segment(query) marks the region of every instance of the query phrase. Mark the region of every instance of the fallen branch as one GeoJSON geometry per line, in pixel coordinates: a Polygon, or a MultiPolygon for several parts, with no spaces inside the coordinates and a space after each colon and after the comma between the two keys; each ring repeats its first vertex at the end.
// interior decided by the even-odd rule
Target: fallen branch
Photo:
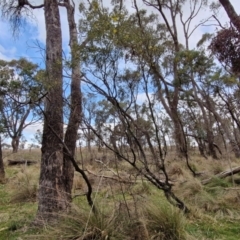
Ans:
{"type": "Polygon", "coordinates": [[[209,181],[210,183],[212,179],[217,178],[223,178],[236,174],[240,172],[240,167],[235,167],[237,168],[227,170],[213,176],[212,177],[201,181],[202,184],[205,185],[209,183],[209,181]]]}
{"type": "Polygon", "coordinates": [[[237,187],[233,188],[224,188],[224,190],[232,190],[237,191],[235,190],[240,190],[240,188],[235,188],[237,187]]]}
{"type": "Polygon", "coordinates": [[[37,164],[37,161],[27,160],[8,160],[8,165],[10,166],[15,165],[19,165],[23,164],[28,165],[37,164]]]}

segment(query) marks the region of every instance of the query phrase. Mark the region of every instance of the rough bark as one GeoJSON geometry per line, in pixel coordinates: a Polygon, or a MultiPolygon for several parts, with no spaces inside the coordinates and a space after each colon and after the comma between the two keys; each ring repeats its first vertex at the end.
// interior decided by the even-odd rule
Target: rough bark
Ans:
{"type": "Polygon", "coordinates": [[[56,221],[56,213],[68,210],[69,203],[65,189],[65,183],[63,180],[64,171],[63,166],[63,148],[60,139],[63,139],[63,108],[62,85],[62,40],[60,18],[57,0],[45,0],[44,7],[46,30],[46,67],[47,73],[46,88],[49,90],[45,100],[43,136],[42,137],[42,149],[41,168],[39,184],[38,205],[38,209],[36,217],[36,223],[40,224],[43,223],[51,223],[56,221]]]}
{"type": "MultiPolygon", "coordinates": [[[[81,120],[82,104],[81,106],[82,99],[80,87],[81,83],[80,76],[80,64],[79,55],[77,51],[78,38],[77,37],[77,27],[74,18],[74,10],[75,12],[74,6],[72,6],[69,0],[65,0],[65,4],[67,11],[68,22],[69,26],[70,42],[71,54],[72,58],[71,65],[72,69],[71,92],[70,115],[64,141],[68,149],[72,156],[76,155],[75,154],[76,144],[78,136],[78,131],[81,120]]],[[[71,193],[73,182],[74,172],[74,168],[72,163],[68,152],[64,149],[64,161],[63,170],[65,174],[64,177],[64,181],[66,189],[65,190],[68,194],[69,201],[71,201],[71,193]]]]}
{"type": "Polygon", "coordinates": [[[228,16],[232,23],[236,28],[240,33],[240,18],[238,14],[237,14],[230,1],[228,0],[219,0],[220,4],[221,3],[225,10],[228,16]]]}
{"type": "Polygon", "coordinates": [[[0,183],[3,183],[5,180],[5,173],[3,159],[2,154],[2,150],[1,137],[0,140],[0,183]]]}
{"type": "Polygon", "coordinates": [[[14,136],[16,137],[12,137],[12,139],[11,143],[13,151],[11,152],[16,153],[18,152],[19,144],[19,136],[14,136]]]}
{"type": "Polygon", "coordinates": [[[211,120],[212,118],[211,114],[209,114],[208,119],[209,124],[208,125],[207,130],[207,134],[208,150],[208,155],[212,156],[213,159],[218,159],[218,158],[215,147],[214,140],[214,134],[212,128],[213,130],[213,121],[211,120]]]}
{"type": "Polygon", "coordinates": [[[188,151],[187,145],[186,138],[185,134],[183,130],[181,120],[179,115],[177,111],[171,110],[171,114],[174,126],[175,143],[176,145],[176,152],[179,158],[182,158],[186,156],[186,154],[188,151]]]}

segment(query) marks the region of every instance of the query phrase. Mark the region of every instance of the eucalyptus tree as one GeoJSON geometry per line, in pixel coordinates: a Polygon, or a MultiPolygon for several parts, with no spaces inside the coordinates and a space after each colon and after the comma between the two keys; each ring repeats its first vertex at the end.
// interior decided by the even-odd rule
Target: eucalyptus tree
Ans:
{"type": "MultiPolygon", "coordinates": [[[[150,80],[149,76],[144,76],[144,72],[141,72],[140,68],[134,71],[137,77],[139,72],[143,75],[146,93],[148,97],[147,100],[149,118],[147,120],[136,117],[141,114],[137,107],[136,95],[137,84],[130,84],[126,81],[124,81],[124,73],[119,73],[118,70],[119,66],[117,63],[117,59],[114,60],[111,56],[113,49],[108,49],[108,53],[104,47],[104,54],[99,52],[91,55],[88,59],[94,62],[95,57],[105,58],[101,65],[95,68],[85,69],[84,77],[83,81],[92,89],[93,88],[113,106],[114,110],[114,115],[116,123],[117,123],[114,128],[106,128],[107,134],[102,135],[94,125],[90,125],[86,118],[84,119],[86,126],[91,129],[106,147],[115,153],[117,158],[127,162],[129,164],[140,174],[148,180],[159,189],[163,191],[169,202],[178,207],[183,211],[188,212],[188,209],[182,201],[176,196],[172,190],[172,186],[170,182],[165,163],[166,152],[165,143],[162,139],[163,135],[159,129],[161,128],[161,122],[157,121],[157,112],[153,101],[149,98],[149,94],[146,88],[149,86],[150,80]],[[124,93],[124,98],[129,100],[123,105],[120,104],[124,93]],[[146,138],[146,148],[144,148],[142,140],[143,136],[146,138]],[[97,80],[90,77],[90,74],[98,75],[97,80]],[[119,89],[124,86],[125,90],[123,94],[119,89]],[[150,169],[150,165],[155,167],[156,171],[150,169]],[[135,109],[135,112],[129,112],[130,108],[135,109]],[[150,123],[152,130],[149,132],[149,123],[150,123]],[[155,133],[151,136],[151,131],[155,133]]],[[[135,78],[136,81],[140,81],[140,76],[135,78]]]]}
{"type": "Polygon", "coordinates": [[[2,150],[2,140],[0,136],[0,183],[3,183],[5,180],[5,172],[3,159],[2,150]]]}
{"type": "MultiPolygon", "coordinates": [[[[83,105],[83,114],[85,119],[88,119],[89,124],[93,124],[94,118],[95,120],[97,106],[96,97],[94,94],[90,93],[86,93],[83,97],[82,103],[83,105]]],[[[91,152],[91,143],[94,139],[94,135],[91,130],[92,129],[86,128],[82,128],[83,134],[86,140],[87,144],[88,151],[91,152]]]]}
{"type": "MultiPolygon", "coordinates": [[[[146,5],[146,9],[140,9],[139,5],[139,1],[133,1],[134,14],[128,14],[124,6],[123,0],[120,5],[116,4],[112,12],[103,9],[101,14],[98,1],[93,1],[91,8],[86,11],[87,15],[86,20],[81,22],[81,30],[86,29],[85,33],[96,39],[104,41],[107,39],[112,39],[112,44],[121,49],[125,63],[143,65],[145,72],[150,74],[152,78],[152,83],[151,90],[161,104],[173,123],[175,143],[179,156],[187,156],[187,141],[180,112],[180,105],[182,92],[189,91],[187,86],[195,79],[183,75],[184,70],[182,60],[180,56],[188,50],[190,54],[190,40],[196,28],[208,20],[208,18],[196,24],[196,26],[192,26],[196,16],[200,13],[203,8],[207,6],[207,1],[184,0],[186,1],[173,0],[169,1],[141,1],[146,5]],[[180,26],[184,34],[184,40],[181,39],[179,31],[180,26]],[[188,6],[191,12],[186,16],[185,11],[188,6]],[[148,14],[152,9],[155,13],[148,14]]],[[[99,46],[93,46],[89,51],[97,51],[99,46]]],[[[209,144],[214,141],[210,137],[211,130],[209,127],[209,144]]],[[[96,64],[101,64],[100,60],[96,64]]]]}
{"type": "Polygon", "coordinates": [[[6,131],[6,129],[5,129],[3,124],[0,121],[0,183],[4,183],[6,179],[5,178],[5,170],[3,158],[2,145],[2,135],[4,135],[6,131]]]}
{"type": "Polygon", "coordinates": [[[75,5],[73,1],[69,0],[57,1],[59,0],[44,0],[42,4],[36,5],[27,0],[23,1],[14,1],[16,0],[7,1],[3,0],[1,4],[3,16],[9,19],[15,30],[22,23],[26,22],[25,15],[30,15],[32,9],[43,8],[46,28],[46,72],[44,82],[45,93],[43,115],[44,113],[44,122],[42,140],[42,152],[40,178],[39,182],[38,209],[35,224],[41,224],[42,222],[55,222],[57,217],[55,213],[68,210],[71,200],[71,190],[73,181],[74,167],[82,174],[88,185],[89,189],[87,196],[89,204],[92,204],[91,195],[91,186],[84,171],[79,168],[74,159],[74,154],[77,137],[77,132],[81,119],[81,105],[80,76],[79,61],[77,47],[77,30],[74,18],[75,5]],[[59,7],[65,7],[67,11],[70,40],[71,55],[70,64],[71,72],[70,115],[68,120],[68,124],[65,136],[63,134],[63,83],[62,42],[62,36],[59,7]]]}
{"type": "Polygon", "coordinates": [[[219,1],[224,8],[228,16],[232,23],[239,33],[240,33],[240,18],[238,14],[236,12],[234,8],[229,0],[219,0],[219,1]]]}
{"type": "Polygon", "coordinates": [[[13,152],[17,152],[19,145],[19,141],[25,128],[37,122],[41,117],[37,112],[34,103],[36,99],[40,98],[42,89],[41,84],[38,80],[38,66],[27,60],[22,58],[18,60],[13,60],[9,62],[3,61],[0,62],[0,114],[4,125],[8,135],[12,140],[12,144],[13,152]]]}
{"type": "Polygon", "coordinates": [[[143,0],[142,3],[149,9],[154,11],[154,14],[148,14],[147,11],[140,8],[139,1],[133,1],[133,6],[137,14],[128,17],[124,17],[116,10],[112,14],[116,19],[115,28],[116,34],[113,36],[116,44],[127,50],[126,58],[128,61],[145,62],[145,69],[151,73],[153,79],[153,83],[155,87],[155,93],[173,123],[176,146],[179,156],[185,156],[187,152],[186,136],[182,127],[181,115],[179,113],[180,96],[183,89],[184,79],[180,77],[181,64],[178,58],[179,52],[190,49],[190,39],[197,27],[204,23],[207,18],[193,26],[193,22],[203,8],[207,6],[207,1],[181,1],[177,0],[163,1],[147,1],[143,0]],[[181,28],[184,34],[184,40],[181,39],[179,28],[181,28]],[[186,15],[185,9],[188,7],[191,12],[186,15]]]}
{"type": "MultiPolygon", "coordinates": [[[[7,137],[6,134],[6,129],[3,123],[2,119],[0,119],[0,183],[5,183],[5,170],[3,158],[3,153],[2,148],[3,150],[4,145],[9,145],[7,144],[3,144],[3,138],[7,137]]],[[[10,145],[9,146],[10,148],[10,145]]]]}
{"type": "MultiPolygon", "coordinates": [[[[156,18],[154,21],[156,25],[156,30],[152,29],[153,33],[149,41],[143,41],[142,45],[146,50],[141,54],[141,58],[146,62],[152,74],[156,88],[156,94],[167,112],[173,123],[176,146],[180,156],[186,156],[188,151],[186,138],[182,124],[181,116],[179,112],[180,97],[184,84],[184,80],[181,76],[181,65],[178,56],[184,49],[189,49],[189,41],[195,30],[201,23],[197,23],[195,27],[191,26],[194,19],[206,4],[206,1],[186,1],[172,0],[167,2],[165,1],[144,1],[142,2],[156,12],[156,18]],[[184,31],[184,41],[180,40],[179,27],[184,31]],[[190,13],[187,16],[185,10],[189,6],[190,13]],[[161,51],[156,51],[157,48],[161,51]]],[[[147,32],[149,27],[146,27],[144,16],[139,9],[136,1],[133,2],[137,13],[137,24],[143,35],[147,32]]]]}
{"type": "MultiPolygon", "coordinates": [[[[167,152],[165,136],[161,130],[163,124],[160,113],[163,109],[160,102],[150,92],[153,88],[153,78],[146,61],[129,61],[135,56],[130,56],[128,51],[124,46],[117,42],[118,38],[129,37],[124,31],[129,27],[132,34],[139,33],[136,29],[131,28],[135,20],[134,16],[128,21],[123,20],[129,16],[115,12],[109,13],[103,8],[95,0],[89,8],[82,6],[82,11],[86,18],[81,20],[80,25],[82,31],[89,40],[85,47],[81,51],[81,58],[83,62],[82,70],[83,74],[83,80],[89,88],[101,97],[106,107],[102,110],[103,114],[102,121],[110,121],[112,118],[114,122],[105,127],[104,132],[98,130],[97,124],[90,124],[88,119],[84,119],[85,126],[91,129],[104,145],[106,147],[115,153],[117,158],[127,162],[137,173],[144,177],[155,186],[159,189],[163,191],[167,199],[173,204],[187,213],[188,208],[173,192],[171,183],[167,172],[165,160],[167,152]],[[146,97],[146,105],[145,109],[139,108],[138,99],[139,93],[143,93],[146,97]],[[116,26],[116,19],[120,18],[123,22],[119,23],[119,30],[116,26]],[[143,145],[143,140],[145,140],[145,148],[143,145]]],[[[145,39],[138,38],[139,41],[144,41],[145,39]]]]}
{"type": "Polygon", "coordinates": [[[218,59],[227,73],[215,84],[215,91],[217,95],[221,100],[224,104],[224,108],[226,109],[226,113],[230,116],[233,126],[231,129],[231,124],[225,124],[224,128],[225,132],[229,139],[231,145],[236,157],[240,157],[240,152],[239,137],[240,133],[239,110],[239,96],[240,90],[239,86],[240,72],[239,63],[240,65],[240,54],[239,56],[240,49],[239,45],[240,33],[240,18],[233,7],[229,0],[218,0],[224,8],[231,22],[230,26],[226,26],[220,25],[220,29],[213,36],[209,48],[214,56],[218,59]]]}

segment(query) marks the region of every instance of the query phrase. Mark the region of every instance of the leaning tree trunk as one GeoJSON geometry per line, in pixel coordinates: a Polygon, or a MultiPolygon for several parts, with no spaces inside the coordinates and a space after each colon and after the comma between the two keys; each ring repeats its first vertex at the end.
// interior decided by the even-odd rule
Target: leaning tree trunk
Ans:
{"type": "Polygon", "coordinates": [[[78,131],[81,120],[81,115],[82,109],[81,100],[82,102],[81,96],[80,83],[81,85],[80,74],[80,66],[79,55],[77,51],[76,52],[78,42],[77,37],[77,29],[76,24],[74,18],[74,6],[72,6],[69,0],[65,0],[67,12],[69,28],[70,38],[70,43],[72,58],[71,67],[72,65],[71,95],[70,112],[70,116],[68,126],[66,131],[65,136],[64,142],[68,149],[68,151],[64,150],[64,165],[63,169],[65,173],[64,180],[65,185],[66,189],[65,190],[68,194],[68,200],[71,201],[71,193],[73,182],[74,172],[74,168],[70,158],[75,155],[76,143],[78,136],[78,131]]]}
{"type": "Polygon", "coordinates": [[[0,183],[3,183],[5,180],[5,173],[3,160],[2,151],[1,136],[0,138],[0,183]]]}
{"type": "Polygon", "coordinates": [[[174,128],[174,135],[176,147],[176,151],[177,155],[179,158],[183,158],[187,156],[186,155],[188,151],[187,143],[186,141],[186,137],[183,129],[181,120],[177,110],[177,108],[171,108],[171,112],[170,116],[173,122],[174,128]]]}
{"type": "Polygon", "coordinates": [[[228,0],[219,0],[220,4],[221,3],[225,10],[228,16],[232,23],[237,29],[240,33],[240,18],[238,14],[237,14],[230,1],[228,0]]]}
{"type": "Polygon", "coordinates": [[[11,140],[12,150],[13,148],[12,152],[14,153],[17,153],[18,152],[19,144],[19,136],[15,136],[13,137],[12,138],[12,142],[11,140]]]}
{"type": "Polygon", "coordinates": [[[58,212],[66,211],[68,209],[69,203],[65,189],[65,183],[63,180],[64,171],[63,164],[63,147],[61,143],[63,136],[63,119],[62,74],[62,40],[60,18],[57,0],[45,0],[44,5],[45,11],[46,37],[46,63],[47,77],[45,86],[48,91],[45,101],[43,134],[42,139],[42,149],[41,168],[39,184],[38,205],[38,209],[35,223],[40,224],[45,222],[52,223],[56,221],[58,212]]]}

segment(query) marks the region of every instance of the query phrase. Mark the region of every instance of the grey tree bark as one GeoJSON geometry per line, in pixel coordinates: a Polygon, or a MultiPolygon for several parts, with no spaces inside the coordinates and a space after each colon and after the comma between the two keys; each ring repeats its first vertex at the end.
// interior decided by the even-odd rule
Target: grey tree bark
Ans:
{"type": "Polygon", "coordinates": [[[74,17],[75,6],[71,4],[71,0],[65,0],[64,3],[67,10],[67,15],[68,19],[70,40],[71,56],[72,57],[71,64],[72,70],[71,91],[70,114],[70,116],[65,136],[64,142],[70,152],[64,150],[64,159],[63,170],[65,173],[63,180],[66,188],[65,190],[68,195],[69,201],[71,201],[71,193],[73,182],[74,172],[74,168],[70,158],[75,155],[76,144],[78,136],[78,131],[81,120],[82,106],[82,99],[80,86],[81,86],[80,62],[79,55],[77,49],[78,40],[77,35],[77,27],[75,22],[74,17]],[[69,152],[72,154],[69,157],[69,152]]]}
{"type": "Polygon", "coordinates": [[[42,137],[42,149],[41,168],[39,184],[38,205],[38,209],[36,217],[36,222],[41,225],[41,220],[50,223],[56,221],[56,213],[68,210],[69,203],[66,192],[65,182],[63,180],[64,173],[63,162],[63,146],[61,141],[63,138],[63,93],[62,86],[63,82],[62,75],[62,37],[58,1],[56,0],[46,0],[44,3],[44,9],[46,29],[46,69],[47,73],[46,86],[48,93],[45,100],[43,136],[42,137]]]}
{"type": "Polygon", "coordinates": [[[5,180],[5,172],[3,160],[2,153],[2,141],[0,136],[0,183],[3,183],[5,180]]]}
{"type": "Polygon", "coordinates": [[[228,16],[232,23],[236,28],[238,31],[239,33],[240,31],[240,18],[238,14],[237,14],[230,1],[228,0],[219,0],[220,4],[221,3],[225,10],[228,16]]]}

